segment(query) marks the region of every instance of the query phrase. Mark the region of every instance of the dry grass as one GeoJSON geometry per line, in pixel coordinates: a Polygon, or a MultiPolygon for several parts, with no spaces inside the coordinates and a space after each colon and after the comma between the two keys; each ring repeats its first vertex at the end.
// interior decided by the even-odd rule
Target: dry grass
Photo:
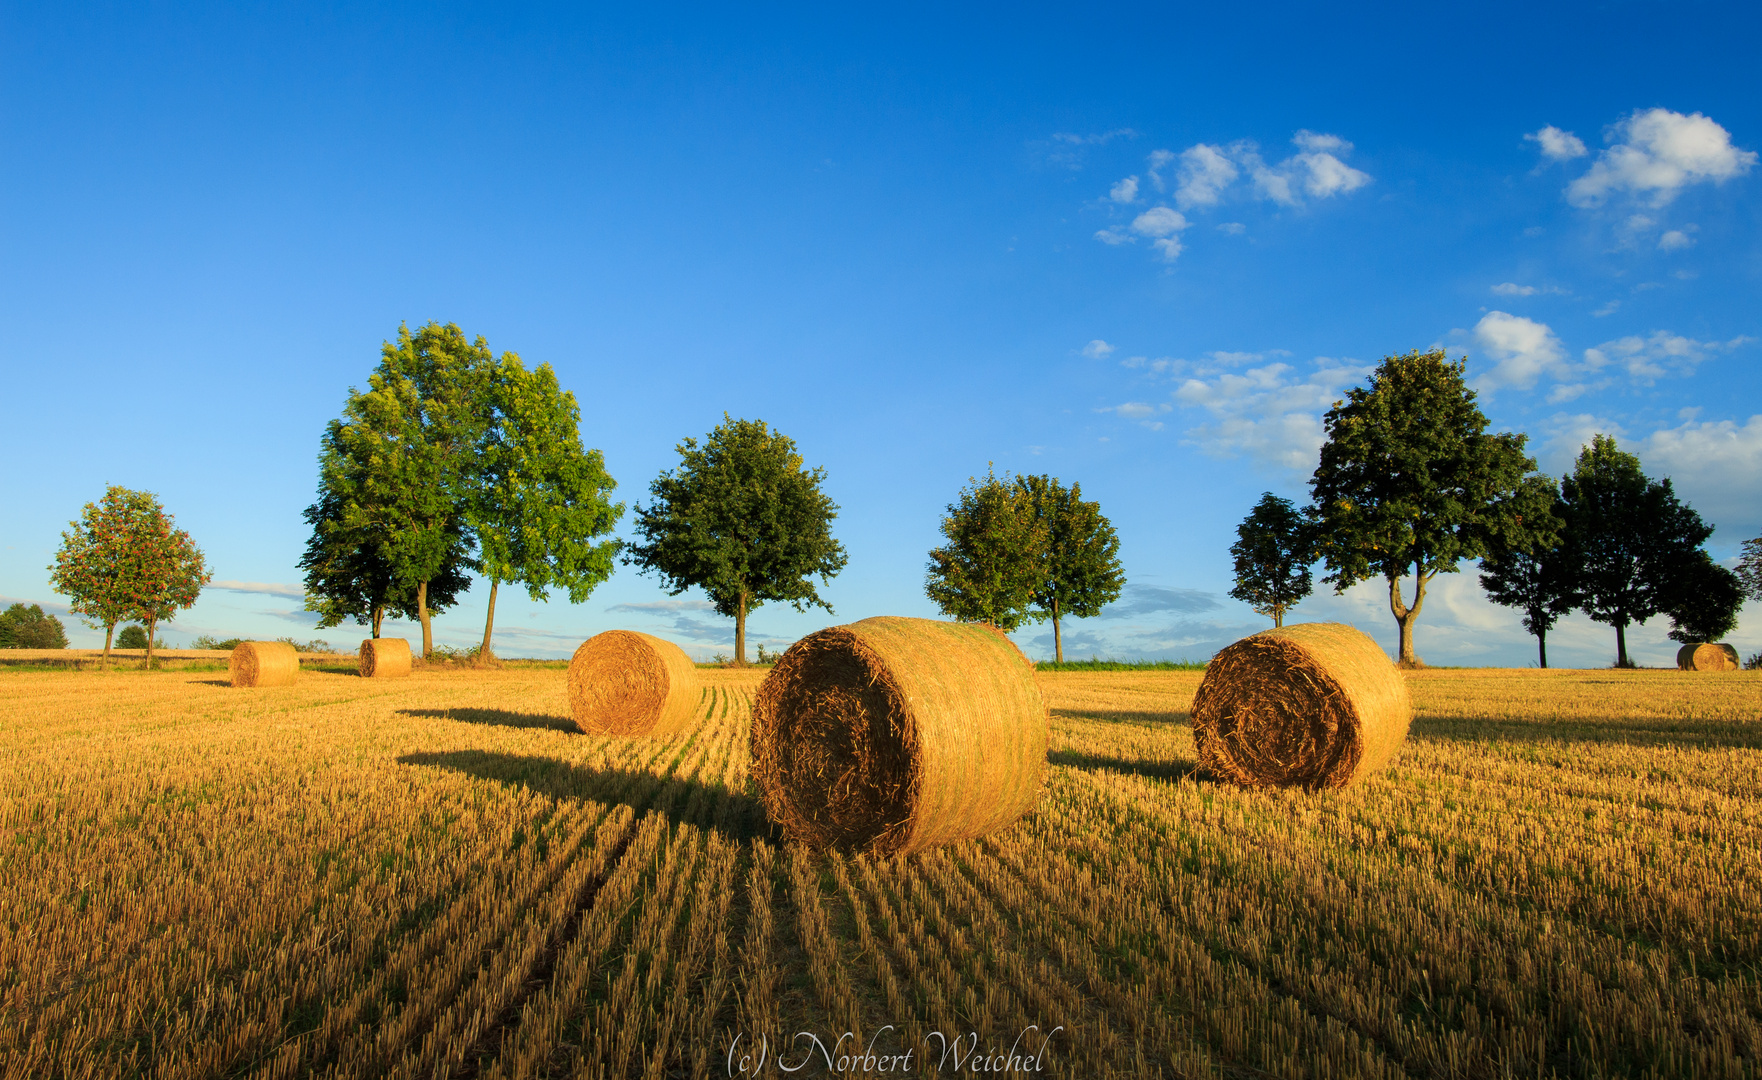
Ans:
{"type": "MultiPolygon", "coordinates": [[[[914,1056],[912,1073],[935,1073],[944,1036],[1006,1050],[1024,1027],[1058,1028],[1041,1071],[1060,1076],[1754,1076],[1762,1010],[1762,679],[1667,672],[1423,672],[1408,676],[1417,715],[1408,744],[1387,768],[1344,792],[1246,791],[1198,776],[1187,714],[1199,673],[1047,674],[1040,681],[1054,712],[1047,794],[1036,813],[1005,832],[905,858],[821,855],[773,842],[750,793],[745,747],[755,672],[704,671],[698,725],[673,739],[619,740],[573,734],[562,670],[425,671],[392,683],[308,670],[298,685],[238,695],[217,676],[182,673],[0,673],[0,1043],[0,1075],[23,1076],[722,1076],[764,1034],[776,1076],[778,1041],[802,1030],[914,1056]]],[[[784,1043],[789,1066],[813,1051],[784,1043]]]]}

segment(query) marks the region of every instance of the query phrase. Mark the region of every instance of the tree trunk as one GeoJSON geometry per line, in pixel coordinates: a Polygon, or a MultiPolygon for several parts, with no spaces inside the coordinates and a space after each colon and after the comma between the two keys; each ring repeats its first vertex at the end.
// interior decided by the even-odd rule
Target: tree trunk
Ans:
{"type": "Polygon", "coordinates": [[[429,583],[425,580],[419,583],[418,596],[419,617],[422,630],[422,656],[425,660],[430,658],[432,650],[432,635],[430,615],[426,600],[429,583]]]}
{"type": "Polygon", "coordinates": [[[1626,668],[1630,666],[1625,643],[1625,622],[1619,622],[1615,625],[1617,636],[1618,654],[1616,667],[1621,668],[1626,668]]]}
{"type": "Polygon", "coordinates": [[[747,594],[743,591],[740,595],[736,616],[736,633],[734,667],[747,667],[745,649],[745,624],[747,613],[747,594]]]}
{"type": "Polygon", "coordinates": [[[371,637],[377,639],[381,637],[381,629],[385,611],[384,604],[378,604],[373,607],[371,615],[371,637]]]}
{"type": "Polygon", "coordinates": [[[111,622],[105,625],[106,633],[103,661],[105,669],[108,669],[111,657],[111,652],[115,623],[111,622]]]}
{"type": "Polygon", "coordinates": [[[1391,576],[1387,578],[1390,590],[1390,607],[1397,621],[1399,632],[1398,663],[1404,667],[1423,667],[1423,662],[1416,655],[1413,648],[1412,629],[1422,608],[1427,584],[1430,576],[1421,570],[1420,565],[1416,563],[1416,592],[1413,604],[1409,608],[1401,594],[1400,578],[1391,576]]]}
{"type": "Polygon", "coordinates": [[[1281,628],[1284,609],[1283,604],[1274,604],[1272,610],[1272,615],[1275,628],[1281,628]]]}
{"type": "Polygon", "coordinates": [[[497,580],[492,576],[488,605],[488,611],[482,643],[479,652],[480,659],[486,659],[493,655],[491,648],[491,641],[498,584],[497,580]]]}
{"type": "Polygon", "coordinates": [[[145,670],[151,670],[156,630],[156,619],[151,617],[146,620],[147,638],[146,649],[145,670]]]}
{"type": "Polygon", "coordinates": [[[1056,662],[1063,664],[1062,637],[1060,623],[1060,614],[1056,598],[1054,598],[1051,607],[1052,620],[1055,642],[1055,652],[1056,662]]]}
{"type": "Polygon", "coordinates": [[[1537,633],[1538,641],[1540,668],[1547,669],[1548,665],[1547,661],[1546,650],[1545,633],[1537,633]]]}

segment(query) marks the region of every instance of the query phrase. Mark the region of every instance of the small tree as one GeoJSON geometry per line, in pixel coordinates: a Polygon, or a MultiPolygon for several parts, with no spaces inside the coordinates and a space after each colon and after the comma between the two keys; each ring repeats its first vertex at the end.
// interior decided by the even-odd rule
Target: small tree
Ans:
{"type": "Polygon", "coordinates": [[[1319,553],[1331,571],[1326,578],[1340,592],[1378,574],[1388,582],[1390,607],[1399,628],[1399,660],[1404,667],[1421,664],[1413,648],[1413,627],[1422,609],[1428,582],[1438,573],[1455,572],[1460,560],[1478,558],[1495,546],[1520,548],[1525,527],[1513,503],[1520,484],[1535,462],[1524,453],[1525,435],[1491,432],[1464,378],[1465,362],[1449,362],[1441,350],[1386,357],[1373,374],[1369,388],[1354,388],[1325,415],[1326,439],[1311,484],[1319,553]],[[1416,580],[1412,603],[1403,597],[1402,580],[1410,572],[1416,580]]]}
{"type": "Polygon", "coordinates": [[[1718,564],[1704,551],[1698,551],[1696,557],[1675,568],[1670,588],[1672,599],[1665,612],[1671,618],[1672,628],[1666,636],[1680,643],[1716,642],[1736,628],[1745,598],[1744,582],[1731,570],[1718,564]]]}
{"type": "Polygon", "coordinates": [[[1498,545],[1481,560],[1480,584],[1493,602],[1522,610],[1522,626],[1538,638],[1539,666],[1547,669],[1546,635],[1559,618],[1572,610],[1577,604],[1573,557],[1561,544],[1563,506],[1557,487],[1550,477],[1528,477],[1518,495],[1518,510],[1527,526],[1516,547],[1498,545]]]}
{"type": "Polygon", "coordinates": [[[1736,572],[1747,596],[1751,599],[1762,601],[1762,536],[1742,543],[1742,552],[1736,572]]]}
{"type": "Polygon", "coordinates": [[[745,666],[745,624],[748,613],[768,601],[788,602],[799,612],[811,605],[833,610],[819,595],[811,578],[817,574],[825,584],[847,564],[844,549],[830,534],[839,507],[820,490],[824,469],[806,470],[792,440],[769,429],[763,421],[732,420],[727,414],[702,445],[688,437],[677,448],[682,460],[677,470],[665,470],[649,486],[655,502],[635,510],[638,541],[627,544],[623,562],[660,575],[674,596],[694,586],[704,589],[720,615],[735,618],[735,664],[745,666]]]}
{"type": "Polygon", "coordinates": [[[989,467],[985,480],[971,478],[941,522],[940,530],[948,543],[930,551],[925,591],[945,615],[963,621],[987,623],[1009,633],[1034,616],[1029,609],[1047,582],[1043,566],[1050,522],[1035,512],[1028,486],[997,477],[989,467]]]}
{"type": "Polygon", "coordinates": [[[1276,628],[1282,626],[1284,614],[1312,592],[1311,563],[1316,559],[1312,526],[1291,502],[1266,491],[1238,528],[1238,540],[1229,548],[1234,560],[1235,586],[1228,595],[1249,604],[1254,611],[1272,619],[1276,628]]]}
{"type": "Polygon", "coordinates": [[[116,624],[130,617],[144,621],[150,632],[159,620],[169,620],[177,611],[192,605],[209,576],[203,557],[186,532],[173,528],[173,522],[152,494],[111,485],[102,500],[86,505],[79,520],[62,534],[62,544],[50,569],[53,589],[71,598],[70,608],[94,626],[105,629],[105,663],[109,658],[116,624]]]}
{"type": "Polygon", "coordinates": [[[1018,477],[1017,482],[1027,508],[1041,527],[1043,547],[1039,555],[1039,574],[1030,599],[1037,611],[1032,617],[1052,621],[1056,661],[1063,663],[1061,616],[1092,617],[1120,596],[1125,580],[1118,556],[1120,541],[1110,521],[1101,512],[1099,502],[1084,502],[1078,482],[1066,488],[1055,478],[1041,475],[1018,477]]]}
{"type": "Polygon", "coordinates": [[[491,582],[481,655],[490,656],[497,589],[502,580],[524,584],[532,600],[545,601],[549,588],[566,588],[572,603],[581,603],[612,574],[619,545],[614,540],[592,541],[611,532],[625,507],[607,498],[615,483],[607,473],[599,450],[584,450],[580,436],[580,412],[574,394],[561,390],[552,367],[545,363],[528,372],[517,355],[505,352],[490,379],[487,401],[492,412],[469,516],[480,546],[479,569],[491,582]]]}
{"type": "Polygon", "coordinates": [[[1616,628],[1618,667],[1631,667],[1624,638],[1627,627],[1668,611],[1676,600],[1680,568],[1701,557],[1700,545],[1713,533],[1694,510],[1676,499],[1669,480],[1655,481],[1646,477],[1636,456],[1619,450],[1614,437],[1598,434],[1581,452],[1573,472],[1562,481],[1563,517],[1582,609],[1594,620],[1616,628]]]}
{"type": "MultiPolygon", "coordinates": [[[[328,629],[350,619],[369,628],[372,638],[381,637],[384,617],[420,620],[417,587],[399,579],[385,547],[385,532],[377,527],[351,528],[345,523],[347,497],[336,485],[347,485],[358,470],[332,456],[348,452],[333,444],[327,431],[321,462],[318,500],[302,513],[312,530],[299,566],[304,573],[305,609],[319,614],[318,629],[328,629]]],[[[425,599],[430,616],[445,613],[472,584],[466,570],[472,565],[468,542],[461,532],[462,520],[452,534],[447,560],[428,583],[425,599]]]]}
{"type": "Polygon", "coordinates": [[[58,619],[45,613],[38,604],[28,606],[15,602],[0,614],[0,649],[64,649],[68,646],[64,630],[58,619]]]}

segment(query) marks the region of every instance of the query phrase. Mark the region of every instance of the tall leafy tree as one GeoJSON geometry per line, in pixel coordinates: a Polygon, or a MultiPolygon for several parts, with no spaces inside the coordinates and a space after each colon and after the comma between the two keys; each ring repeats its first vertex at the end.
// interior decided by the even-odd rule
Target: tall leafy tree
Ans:
{"type": "Polygon", "coordinates": [[[483,338],[468,341],[458,325],[430,323],[413,332],[401,325],[396,342],[386,342],[366,392],[352,390],[340,419],[332,421],[326,432],[327,453],[321,456],[321,493],[327,489],[339,499],[339,521],[348,541],[373,548],[389,567],[397,588],[413,590],[425,657],[433,648],[431,589],[437,580],[461,563],[461,545],[470,543],[468,513],[486,421],[483,404],[493,356],[483,338]]]}
{"type": "Polygon", "coordinates": [[[1037,619],[1050,619],[1053,628],[1056,660],[1063,663],[1061,618],[1067,615],[1080,618],[1093,617],[1120,595],[1126,579],[1118,555],[1120,540],[1110,521],[1102,513],[1098,502],[1083,500],[1078,482],[1067,488],[1050,475],[1020,476],[1016,482],[1027,510],[1040,525],[1043,545],[1038,555],[1039,569],[1030,599],[1037,619]]]}
{"type": "Polygon", "coordinates": [[[939,529],[947,542],[930,551],[926,580],[926,594],[945,614],[962,621],[988,623],[1009,633],[1034,617],[1031,608],[1046,583],[1043,564],[1050,522],[1036,513],[1027,486],[996,475],[989,467],[985,479],[972,478],[948,507],[939,529]]]}
{"type": "Polygon", "coordinates": [[[550,588],[566,589],[572,603],[581,603],[612,574],[619,544],[613,539],[595,540],[612,532],[625,507],[608,499],[616,484],[606,471],[600,451],[584,449],[580,437],[580,410],[573,394],[562,390],[549,363],[528,371],[516,354],[504,352],[487,385],[490,416],[469,518],[479,542],[479,569],[491,584],[481,653],[490,655],[497,590],[501,581],[522,583],[533,600],[544,601],[550,588]]]}
{"type": "Polygon", "coordinates": [[[1399,628],[1399,660],[1405,667],[1421,664],[1413,648],[1413,627],[1423,607],[1427,584],[1436,574],[1455,572],[1460,560],[1478,558],[1496,546],[1519,547],[1526,527],[1514,502],[1521,483],[1535,462],[1524,453],[1525,435],[1491,432],[1464,379],[1464,361],[1449,362],[1442,350],[1385,357],[1373,374],[1368,387],[1353,389],[1325,415],[1326,438],[1311,485],[1319,551],[1338,593],[1379,574],[1388,582],[1390,608],[1399,628]],[[1410,573],[1415,580],[1412,602],[1404,598],[1402,582],[1410,573]]]}
{"type": "Polygon", "coordinates": [[[1276,628],[1282,626],[1284,615],[1313,590],[1310,566],[1316,558],[1312,526],[1292,502],[1266,491],[1237,529],[1238,539],[1230,548],[1234,563],[1235,586],[1229,595],[1248,604],[1256,612],[1272,619],[1276,628]]]}
{"type": "Polygon", "coordinates": [[[1673,623],[1667,637],[1681,643],[1715,642],[1736,629],[1745,597],[1744,584],[1736,573],[1714,561],[1710,555],[1703,550],[1673,569],[1672,598],[1665,611],[1673,623]]]}
{"type": "Polygon", "coordinates": [[[1519,494],[1519,511],[1527,524],[1516,546],[1495,545],[1481,561],[1480,584],[1495,603],[1521,610],[1523,627],[1538,638],[1539,666],[1547,669],[1546,636],[1558,619],[1576,607],[1575,561],[1569,550],[1561,545],[1564,509],[1557,486],[1549,476],[1528,476],[1519,494]]]}
{"type": "Polygon", "coordinates": [[[0,649],[66,649],[67,641],[63,627],[58,619],[44,612],[40,605],[33,604],[28,607],[21,603],[14,603],[0,613],[0,649]]]}
{"type": "Polygon", "coordinates": [[[1598,433],[1579,455],[1573,471],[1561,484],[1566,537],[1573,554],[1581,608],[1594,620],[1614,627],[1617,639],[1617,667],[1632,667],[1626,647],[1626,628],[1669,610],[1677,598],[1678,569],[1701,556],[1700,545],[1713,533],[1694,510],[1676,498],[1670,480],[1655,481],[1645,476],[1638,457],[1620,450],[1614,438],[1598,433]]]}
{"type": "Polygon", "coordinates": [[[674,596],[694,586],[704,590],[720,614],[736,619],[735,663],[745,666],[745,624],[748,613],[767,602],[786,602],[801,612],[811,605],[833,610],[818,594],[813,577],[826,584],[847,564],[844,549],[830,532],[839,507],[819,488],[825,477],[823,468],[806,469],[792,439],[770,430],[764,421],[733,420],[727,414],[701,445],[689,437],[676,447],[682,460],[676,470],[665,470],[650,484],[651,504],[635,509],[637,539],[625,546],[624,563],[661,576],[674,596]]]}
{"type": "Polygon", "coordinates": [[[152,636],[159,622],[172,620],[177,611],[192,606],[210,577],[204,557],[186,530],[180,530],[153,494],[111,485],[102,500],[85,506],[81,519],[72,523],[50,568],[53,588],[71,598],[70,609],[106,630],[105,659],[108,663],[115,625],[128,618],[145,622],[149,639],[147,665],[152,663],[152,636]]]}

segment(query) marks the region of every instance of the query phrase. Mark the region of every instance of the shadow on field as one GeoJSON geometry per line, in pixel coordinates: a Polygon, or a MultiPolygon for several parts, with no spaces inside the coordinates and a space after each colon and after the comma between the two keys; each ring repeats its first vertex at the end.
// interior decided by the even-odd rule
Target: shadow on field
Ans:
{"type": "Polygon", "coordinates": [[[639,814],[652,810],[664,812],[674,823],[714,829],[733,839],[744,841],[770,832],[762,805],[751,795],[694,780],[658,776],[650,772],[619,769],[594,769],[545,757],[472,750],[446,752],[416,752],[398,757],[401,764],[450,770],[560,799],[577,799],[628,805],[639,814]]]}
{"type": "Polygon", "coordinates": [[[398,714],[421,718],[448,719],[461,722],[527,729],[550,729],[572,734],[581,734],[580,730],[570,718],[548,715],[516,712],[494,709],[461,708],[457,709],[398,709],[398,714]]]}
{"type": "Polygon", "coordinates": [[[1062,718],[1095,722],[1158,725],[1176,723],[1189,724],[1189,713],[1182,711],[1112,711],[1064,708],[1054,708],[1053,713],[1062,718]]]}
{"type": "Polygon", "coordinates": [[[1444,716],[1415,716],[1411,729],[1412,737],[1475,742],[1506,742],[1617,743],[1641,747],[1722,748],[1762,749],[1762,724],[1756,721],[1672,719],[1636,720],[1632,718],[1536,720],[1520,721],[1444,716]]]}
{"type": "Polygon", "coordinates": [[[1184,761],[1175,762],[1126,759],[1108,756],[1087,754],[1066,750],[1050,751],[1047,759],[1049,764],[1066,766],[1088,770],[1106,770],[1165,780],[1177,780],[1199,774],[1198,762],[1184,761]]]}

